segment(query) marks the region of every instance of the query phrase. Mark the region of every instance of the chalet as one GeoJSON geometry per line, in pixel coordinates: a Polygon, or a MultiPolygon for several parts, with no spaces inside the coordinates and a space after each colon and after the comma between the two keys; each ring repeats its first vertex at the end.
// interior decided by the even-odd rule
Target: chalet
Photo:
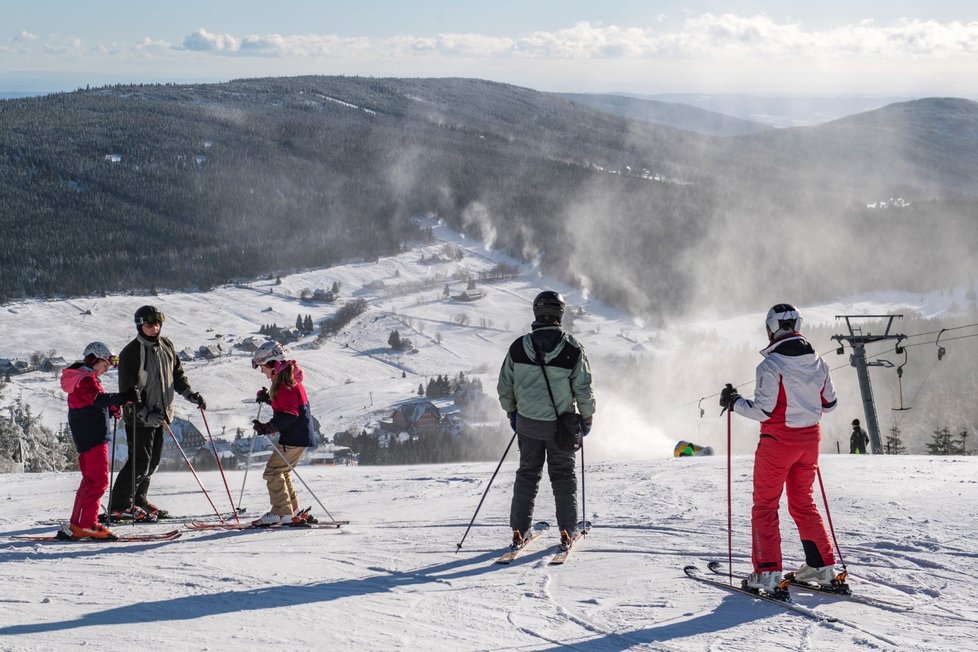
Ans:
{"type": "Polygon", "coordinates": [[[177,354],[181,361],[185,362],[189,362],[194,360],[196,356],[192,349],[188,348],[185,348],[177,354]]]}
{"type": "Polygon", "coordinates": [[[311,298],[312,301],[331,303],[335,302],[336,296],[332,291],[322,289],[322,288],[315,289],[311,298]]]}
{"type": "Polygon", "coordinates": [[[61,356],[54,356],[52,357],[45,357],[39,367],[41,371],[48,372],[54,372],[67,367],[69,363],[61,356]]]}
{"type": "Polygon", "coordinates": [[[404,431],[414,435],[419,434],[433,433],[438,431],[442,416],[439,410],[431,400],[422,400],[408,402],[398,407],[393,413],[389,422],[382,422],[383,427],[390,423],[390,430],[395,432],[404,431]]]}
{"type": "Polygon", "coordinates": [[[264,338],[254,336],[250,336],[233,345],[237,348],[249,352],[254,352],[265,342],[264,338]]]}
{"type": "Polygon", "coordinates": [[[115,163],[120,163],[123,158],[121,154],[111,154],[106,154],[103,159],[108,162],[115,163]]]}
{"type": "Polygon", "coordinates": [[[218,344],[216,345],[203,345],[198,349],[197,354],[198,358],[207,360],[216,359],[223,355],[223,348],[218,344]]]}
{"type": "Polygon", "coordinates": [[[483,298],[484,294],[481,290],[473,289],[467,289],[459,294],[452,296],[453,301],[466,302],[472,302],[483,298]]]}
{"type": "MultiPolygon", "coordinates": [[[[174,418],[170,425],[170,429],[184,451],[194,450],[204,445],[206,442],[205,438],[201,431],[188,420],[177,417],[174,418]]],[[[175,451],[177,447],[172,437],[165,437],[163,447],[164,451],[175,451]]]]}

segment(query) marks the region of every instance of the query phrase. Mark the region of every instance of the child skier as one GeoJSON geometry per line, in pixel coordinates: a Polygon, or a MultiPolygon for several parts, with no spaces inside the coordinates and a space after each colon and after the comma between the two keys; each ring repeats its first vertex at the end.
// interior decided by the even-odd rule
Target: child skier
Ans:
{"type": "Polygon", "coordinates": [[[97,378],[118,364],[118,358],[105,343],[96,341],[87,345],[83,353],[83,360],[63,369],[61,377],[61,386],[68,394],[68,423],[78,455],[82,479],[77,491],[69,524],[62,529],[58,536],[74,538],[112,539],[116,538],[108,528],[98,522],[100,500],[109,485],[108,441],[110,411],[117,415],[119,406],[136,400],[137,394],[134,387],[117,394],[106,393],[97,378]]]}
{"type": "Polygon", "coordinates": [[[260,370],[271,382],[270,391],[263,388],[257,392],[257,401],[271,404],[273,417],[264,423],[255,418],[253,425],[256,435],[269,435],[279,432],[279,439],[262,475],[266,482],[271,502],[271,509],[253,523],[258,526],[290,525],[316,521],[307,514],[299,514],[299,507],[291,476],[291,470],[298,463],[305,449],[314,444],[314,426],[309,404],[302,382],[303,374],[295,360],[287,359],[288,352],[281,344],[268,340],[253,354],[252,367],[260,370]]]}

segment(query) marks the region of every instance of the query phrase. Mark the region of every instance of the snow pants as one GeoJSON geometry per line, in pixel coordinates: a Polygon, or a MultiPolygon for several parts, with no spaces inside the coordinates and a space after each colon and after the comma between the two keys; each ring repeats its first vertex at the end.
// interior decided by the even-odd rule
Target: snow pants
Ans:
{"type": "Polygon", "coordinates": [[[834,554],[825,526],[813,499],[813,491],[819,456],[819,438],[798,442],[786,441],[762,433],[755,455],[753,474],[752,543],[752,561],[755,572],[783,570],[779,518],[779,507],[782,491],[786,489],[789,513],[796,524],[804,548],[806,563],[813,568],[835,564],[834,554]]]}
{"type": "Polygon", "coordinates": [[[577,512],[575,462],[577,454],[559,449],[553,439],[544,440],[518,435],[518,443],[520,454],[520,461],[515,480],[510,515],[510,528],[524,532],[531,528],[534,505],[539,483],[541,479],[544,462],[546,462],[555,502],[557,522],[560,530],[571,532],[575,529],[578,521],[577,512]]]}
{"type": "Polygon", "coordinates": [[[278,515],[293,515],[299,508],[296,494],[292,482],[290,466],[294,467],[299,461],[306,447],[296,446],[284,446],[280,444],[275,445],[280,454],[273,452],[267,463],[263,476],[266,482],[271,504],[271,513],[278,515]],[[288,464],[283,460],[283,455],[288,464]]]}
{"type": "Polygon", "coordinates": [[[81,482],[76,494],[70,520],[70,524],[85,528],[92,528],[97,522],[101,499],[109,485],[108,443],[103,443],[79,454],[79,465],[82,476],[81,482]]]}
{"type": "Polygon", "coordinates": [[[163,426],[149,427],[137,426],[133,433],[132,424],[128,423],[125,426],[129,455],[127,461],[118,474],[112,493],[112,511],[125,511],[129,507],[134,496],[134,505],[141,507],[145,507],[152,474],[156,471],[160,462],[164,440],[163,426]],[[135,465],[135,488],[133,484],[133,465],[135,465]]]}

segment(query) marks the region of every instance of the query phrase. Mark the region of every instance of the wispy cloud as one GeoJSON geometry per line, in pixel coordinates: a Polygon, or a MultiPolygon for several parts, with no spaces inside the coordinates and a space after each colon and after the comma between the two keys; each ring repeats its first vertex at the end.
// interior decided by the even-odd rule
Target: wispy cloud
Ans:
{"type": "Polygon", "coordinates": [[[249,35],[213,34],[202,28],[186,37],[179,49],[227,56],[296,57],[333,57],[360,54],[389,57],[416,56],[436,56],[470,58],[538,58],[576,60],[609,59],[812,57],[834,59],[873,57],[974,57],[978,52],[978,22],[943,22],[906,19],[885,26],[868,21],[821,30],[809,30],[799,23],[778,23],[765,15],[747,16],[709,13],[687,19],[680,30],[667,31],[656,28],[614,26],[583,22],[555,31],[538,31],[519,36],[491,36],[469,33],[416,36],[409,35],[386,38],[346,37],[329,34],[290,35],[249,35]]]}

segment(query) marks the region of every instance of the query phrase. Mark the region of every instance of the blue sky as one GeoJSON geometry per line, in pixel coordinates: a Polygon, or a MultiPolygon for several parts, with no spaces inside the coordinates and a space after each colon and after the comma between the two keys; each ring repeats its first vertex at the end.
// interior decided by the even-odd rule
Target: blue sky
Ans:
{"type": "Polygon", "coordinates": [[[6,4],[0,14],[0,92],[67,89],[113,82],[214,81],[265,75],[334,74],[382,76],[459,76],[483,78],[551,91],[658,93],[741,93],[807,95],[951,95],[978,98],[978,2],[878,0],[805,2],[735,1],[657,2],[653,0],[478,2],[362,0],[358,2],[177,0],[153,4],[139,2],[36,0],[6,4]]]}

